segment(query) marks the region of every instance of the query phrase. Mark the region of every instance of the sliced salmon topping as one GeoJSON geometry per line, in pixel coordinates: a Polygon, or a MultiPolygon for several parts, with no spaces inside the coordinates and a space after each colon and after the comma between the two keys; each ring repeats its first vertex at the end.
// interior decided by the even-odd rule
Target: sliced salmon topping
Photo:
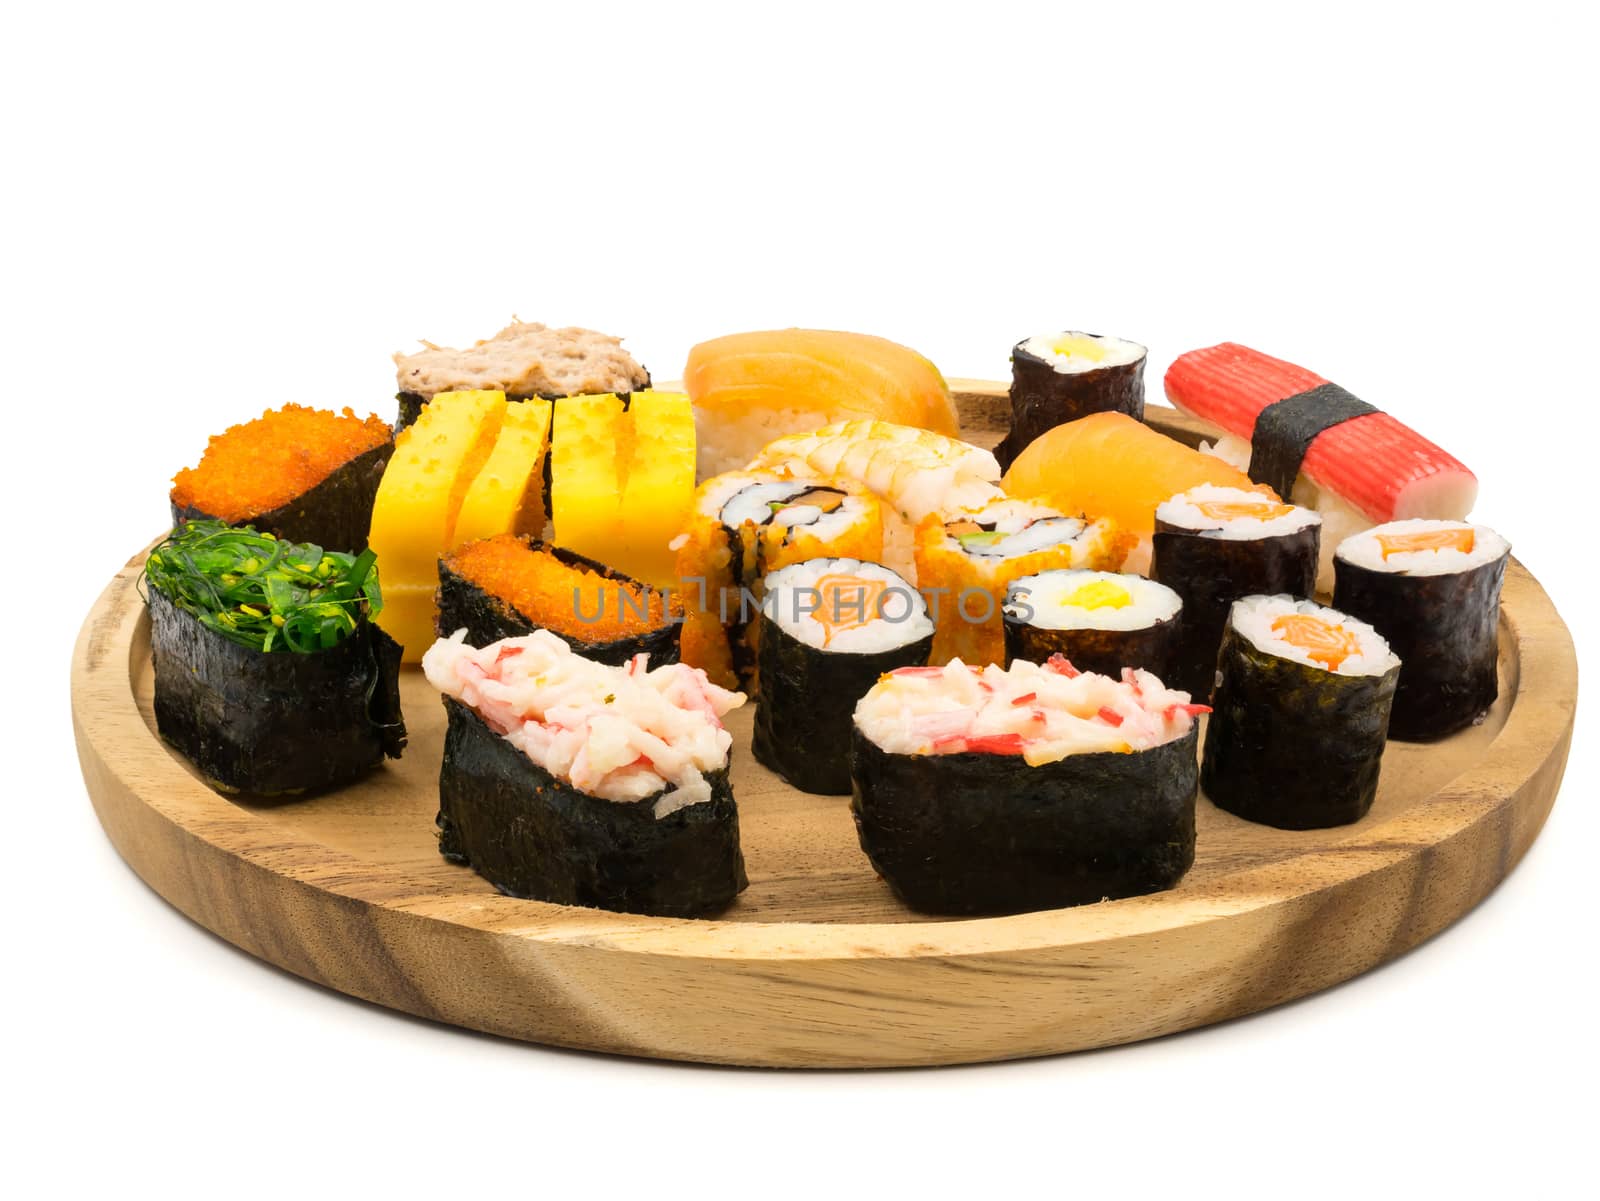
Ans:
{"type": "Polygon", "coordinates": [[[1271,629],[1284,641],[1307,652],[1312,660],[1321,664],[1336,672],[1346,659],[1360,653],[1360,642],[1353,632],[1310,614],[1294,613],[1281,616],[1273,621],[1271,629]]]}
{"type": "Polygon", "coordinates": [[[1454,529],[1433,529],[1404,534],[1376,535],[1385,562],[1391,555],[1422,551],[1452,549],[1469,555],[1475,547],[1475,535],[1473,530],[1469,527],[1454,529]]]}

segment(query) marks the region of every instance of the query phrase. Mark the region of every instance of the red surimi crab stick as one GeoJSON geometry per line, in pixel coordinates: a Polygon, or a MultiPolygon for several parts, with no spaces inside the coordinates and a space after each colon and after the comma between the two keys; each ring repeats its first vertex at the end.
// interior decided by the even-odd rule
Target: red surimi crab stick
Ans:
{"type": "MultiPolygon", "coordinates": [[[[1312,437],[1298,468],[1318,489],[1333,493],[1376,523],[1416,517],[1459,519],[1469,514],[1477,495],[1477,480],[1470,470],[1447,452],[1387,413],[1372,411],[1334,423],[1312,437]]],[[[1217,425],[1236,437],[1252,441],[1252,456],[1262,453],[1256,437],[1258,419],[1266,408],[1323,388],[1351,398],[1314,372],[1232,342],[1182,354],[1164,376],[1167,397],[1180,409],[1217,425]]],[[[1304,406],[1301,416],[1317,412],[1316,400],[1304,406]]]]}

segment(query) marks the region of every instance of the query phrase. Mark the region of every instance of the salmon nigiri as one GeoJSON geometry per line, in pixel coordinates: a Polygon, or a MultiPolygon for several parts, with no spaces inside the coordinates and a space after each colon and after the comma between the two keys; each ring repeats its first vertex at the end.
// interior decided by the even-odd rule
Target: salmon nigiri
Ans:
{"type": "Polygon", "coordinates": [[[1204,484],[1270,491],[1253,484],[1243,472],[1214,456],[1204,454],[1162,434],[1121,412],[1100,412],[1053,428],[1025,448],[1004,476],[1003,487],[1010,496],[1042,500],[1064,513],[1113,518],[1119,527],[1141,540],[1127,560],[1127,570],[1147,571],[1156,507],[1177,493],[1204,484]]]}

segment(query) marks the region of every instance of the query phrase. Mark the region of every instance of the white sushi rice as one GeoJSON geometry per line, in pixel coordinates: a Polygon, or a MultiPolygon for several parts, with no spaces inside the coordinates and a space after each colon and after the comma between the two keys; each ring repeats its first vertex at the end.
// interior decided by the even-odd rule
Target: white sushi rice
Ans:
{"type": "Polygon", "coordinates": [[[757,473],[729,473],[727,485],[707,489],[705,499],[707,508],[714,506],[717,520],[728,529],[737,530],[747,523],[778,526],[788,529],[801,529],[818,539],[829,540],[841,536],[864,517],[862,499],[826,482],[807,478],[782,479],[757,473]],[[842,498],[835,509],[827,511],[815,504],[793,504],[787,503],[817,489],[843,492],[842,498]]]}
{"type": "Polygon", "coordinates": [[[701,480],[741,468],[755,458],[770,441],[790,434],[803,433],[821,428],[838,418],[826,410],[793,408],[769,409],[749,408],[736,416],[729,416],[725,409],[712,414],[696,405],[695,412],[697,443],[697,475],[701,480]]]}
{"type": "Polygon", "coordinates": [[[1510,544],[1492,529],[1463,522],[1423,519],[1408,519],[1376,526],[1347,538],[1338,545],[1335,557],[1370,571],[1415,576],[1431,576],[1460,573],[1493,562],[1509,552],[1510,544]],[[1394,552],[1386,556],[1381,539],[1387,536],[1400,536],[1439,531],[1457,531],[1470,530],[1474,536],[1471,553],[1449,548],[1394,552]]]}
{"type": "Polygon", "coordinates": [[[1331,608],[1285,595],[1247,597],[1233,603],[1230,613],[1230,624],[1235,631],[1264,653],[1346,676],[1374,676],[1384,674],[1400,662],[1383,637],[1370,625],[1331,608]],[[1332,669],[1312,658],[1311,653],[1287,640],[1273,628],[1274,621],[1295,614],[1305,614],[1342,628],[1355,636],[1358,650],[1332,669]]]}
{"type": "Polygon", "coordinates": [[[1006,616],[1040,629],[1061,630],[1091,629],[1102,630],[1125,630],[1144,629],[1176,617],[1183,605],[1180,596],[1169,587],[1137,575],[1096,570],[1051,570],[1019,578],[1010,587],[1005,604],[1006,616]],[[1109,604],[1089,606],[1071,602],[1073,597],[1096,582],[1120,589],[1129,597],[1129,603],[1120,606],[1109,604]]]}
{"type": "Polygon", "coordinates": [[[1203,484],[1176,495],[1157,507],[1155,515],[1157,521],[1224,540],[1257,540],[1299,532],[1309,526],[1321,524],[1322,518],[1313,510],[1293,505],[1289,513],[1270,518],[1244,516],[1220,519],[1206,514],[1201,506],[1208,504],[1245,504],[1276,503],[1273,498],[1262,493],[1237,487],[1203,484]]]}
{"type": "Polygon", "coordinates": [[[1021,350],[1051,364],[1054,371],[1064,374],[1083,374],[1094,371],[1138,362],[1146,356],[1147,348],[1139,344],[1114,337],[1097,335],[1074,331],[1035,335],[1022,343],[1021,350]],[[1092,352],[1071,344],[1071,340],[1084,340],[1094,347],[1092,352]]]}
{"type": "Polygon", "coordinates": [[[1079,673],[1057,655],[1042,666],[1021,660],[1004,669],[992,663],[980,670],[954,659],[944,667],[903,668],[885,675],[856,705],[854,723],[864,736],[889,753],[911,755],[955,754],[969,751],[1020,754],[1033,767],[1080,753],[1141,751],[1187,735],[1203,706],[1193,706],[1187,693],[1170,690],[1149,672],[1127,669],[1120,680],[1094,673],[1079,673]]]}
{"type": "Polygon", "coordinates": [[[657,819],[713,797],[705,773],[727,767],[732,738],[719,719],[745,702],[745,695],[712,685],[703,670],[676,663],[648,670],[647,655],[637,655],[626,666],[612,667],[583,658],[558,637],[545,630],[475,648],[466,645],[464,629],[435,642],[421,659],[426,678],[441,692],[472,708],[487,724],[553,776],[594,797],[632,803],[663,792],[652,808],[657,819]]]}
{"type": "Polygon", "coordinates": [[[787,633],[809,647],[841,654],[877,654],[932,636],[934,629],[923,596],[900,575],[880,564],[851,559],[822,558],[804,561],[768,574],[764,582],[763,613],[787,633]],[[858,587],[851,584],[854,580],[866,581],[858,587]]]}

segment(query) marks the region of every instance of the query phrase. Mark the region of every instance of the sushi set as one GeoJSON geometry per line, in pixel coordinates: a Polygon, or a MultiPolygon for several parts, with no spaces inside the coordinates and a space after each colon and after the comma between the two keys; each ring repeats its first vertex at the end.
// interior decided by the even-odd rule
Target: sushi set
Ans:
{"type": "Polygon", "coordinates": [[[1463,915],[1517,864],[1552,807],[1570,744],[1577,672],[1567,628],[1501,533],[1468,520],[1479,486],[1467,467],[1399,419],[1299,366],[1232,343],[1179,354],[1163,376],[1170,407],[1145,403],[1146,348],[1125,338],[1066,331],[1018,341],[1009,384],[945,379],[921,354],[871,335],[799,330],[727,335],[693,347],[680,384],[657,387],[615,336],[518,322],[473,347],[397,354],[395,422],[290,404],[227,428],[171,479],[171,530],[130,561],[91,610],[74,654],[73,714],[84,778],[102,824],[126,861],[177,909],[251,953],[316,982],[409,1013],[520,1039],[650,1057],[769,1066],[892,1066],[1015,1058],[1129,1042],[1243,1015],[1322,989],[1402,953],[1463,915]]]}

